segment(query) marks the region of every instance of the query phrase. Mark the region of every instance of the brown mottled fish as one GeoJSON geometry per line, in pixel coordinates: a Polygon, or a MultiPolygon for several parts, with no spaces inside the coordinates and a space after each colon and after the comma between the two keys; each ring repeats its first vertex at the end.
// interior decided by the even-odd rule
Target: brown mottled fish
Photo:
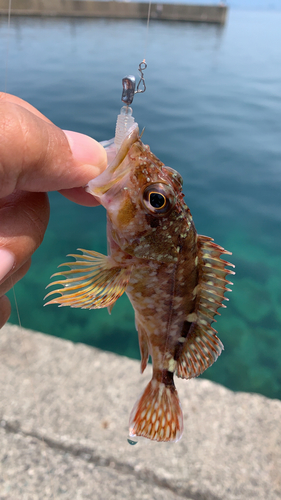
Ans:
{"type": "Polygon", "coordinates": [[[82,255],[71,255],[77,261],[65,264],[70,270],[54,274],[66,278],[51,284],[64,286],[47,294],[60,293],[59,297],[54,298],[47,303],[90,309],[109,307],[109,312],[117,299],[126,291],[134,310],[141,354],[141,373],[145,370],[150,354],[153,365],[153,377],[133,408],[130,418],[130,436],[141,436],[158,441],[178,441],[183,434],[183,417],[177,391],[174,384],[174,375],[187,379],[198,376],[214,363],[224,347],[211,326],[219,308],[223,306],[224,294],[228,289],[226,276],[234,273],[225,267],[230,264],[219,257],[230,253],[214,243],[211,238],[197,235],[190,211],[184,201],[182,190],[182,179],[179,173],[163,164],[140,139],[137,124],[129,130],[114,160],[104,173],[89,183],[87,190],[98,199],[107,211],[109,256],[92,251],[81,250],[82,255]]]}

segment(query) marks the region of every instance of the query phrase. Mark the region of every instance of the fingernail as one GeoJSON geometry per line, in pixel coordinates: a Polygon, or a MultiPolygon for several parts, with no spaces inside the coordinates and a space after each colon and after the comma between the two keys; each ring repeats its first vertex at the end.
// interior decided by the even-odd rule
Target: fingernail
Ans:
{"type": "Polygon", "coordinates": [[[96,141],[90,137],[76,132],[63,130],[68,140],[74,158],[79,164],[84,165],[88,165],[95,166],[103,170],[106,166],[107,161],[105,149],[96,141]]]}
{"type": "Polygon", "coordinates": [[[13,254],[8,250],[3,248],[0,248],[0,282],[4,279],[7,274],[12,270],[15,264],[15,258],[13,254]]]}

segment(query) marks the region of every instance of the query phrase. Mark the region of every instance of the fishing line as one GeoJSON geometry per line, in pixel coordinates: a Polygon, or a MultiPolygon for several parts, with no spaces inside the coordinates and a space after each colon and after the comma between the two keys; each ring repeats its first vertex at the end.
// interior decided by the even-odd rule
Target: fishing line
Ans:
{"type": "Polygon", "coordinates": [[[131,75],[124,77],[122,81],[123,91],[121,100],[128,106],[128,105],[132,104],[133,100],[135,94],[145,92],[146,86],[143,71],[147,68],[146,57],[147,48],[148,40],[148,33],[150,20],[151,8],[151,0],[149,1],[148,11],[146,27],[146,31],[144,47],[144,56],[143,60],[139,64],[138,70],[140,74],[140,78],[135,91],[135,77],[131,75]]]}
{"type": "MultiPolygon", "coordinates": [[[[21,320],[20,318],[18,304],[16,295],[15,286],[14,284],[12,287],[14,300],[15,304],[16,310],[18,321],[20,328],[22,328],[21,320]]],[[[11,280],[12,282],[12,279],[11,280]]]]}
{"type": "Polygon", "coordinates": [[[148,8],[148,14],[147,18],[146,33],[145,41],[144,52],[144,57],[143,61],[145,64],[146,58],[147,47],[148,41],[148,34],[150,21],[151,9],[151,5],[152,1],[150,0],[148,8]]]}
{"type": "MultiPolygon", "coordinates": [[[[21,356],[23,356],[25,360],[24,364],[26,369],[31,386],[31,391],[34,403],[35,410],[37,423],[39,423],[40,412],[39,411],[38,397],[36,393],[35,387],[34,380],[31,373],[31,368],[32,362],[29,356],[30,345],[28,344],[28,340],[25,338],[23,330],[20,334],[21,356]]],[[[43,436],[39,436],[37,432],[37,438],[40,443],[42,448],[41,451],[45,450],[45,457],[47,464],[48,469],[51,471],[52,470],[51,461],[48,454],[47,449],[47,445],[43,436]]],[[[22,329],[22,325],[20,316],[19,311],[18,303],[15,289],[15,285],[13,281],[11,276],[10,278],[12,285],[13,294],[19,327],[22,329]]],[[[55,493],[55,488],[52,478],[50,482],[52,487],[53,493],[55,493]]],[[[44,457],[43,452],[41,457],[44,457]]]]}
{"type": "Polygon", "coordinates": [[[145,81],[143,75],[143,71],[147,68],[146,57],[148,41],[148,35],[150,22],[151,12],[151,5],[152,1],[150,0],[148,8],[148,13],[147,17],[146,30],[145,40],[144,49],[144,57],[142,61],[139,65],[138,69],[140,73],[141,77],[139,82],[137,86],[137,89],[135,93],[140,93],[145,91],[146,89],[145,81]],[[141,91],[141,85],[143,85],[143,89],[141,91]]]}
{"type": "MultiPolygon", "coordinates": [[[[31,390],[35,408],[37,421],[39,424],[39,417],[40,415],[38,402],[38,398],[36,394],[34,382],[33,378],[31,374],[31,362],[28,351],[29,350],[29,346],[22,330],[20,335],[20,340],[21,350],[25,359],[25,363],[27,372],[30,372],[28,376],[31,384],[31,390]]],[[[11,24],[11,20],[12,0],[9,0],[8,7],[7,32],[7,42],[6,53],[5,70],[4,89],[4,93],[7,93],[8,81],[9,53],[10,42],[11,24]]],[[[22,324],[19,309],[17,297],[14,283],[12,277],[10,277],[12,288],[17,318],[19,326],[22,329],[22,324]]],[[[50,458],[47,452],[47,445],[45,441],[43,436],[38,436],[38,439],[42,447],[43,447],[41,451],[45,450],[45,456],[47,464],[47,469],[52,470],[50,458]]],[[[53,480],[51,477],[51,489],[53,490],[53,494],[55,494],[55,489],[53,480]]],[[[42,457],[44,456],[42,452],[42,457]]]]}
{"type": "MultiPolygon", "coordinates": [[[[8,73],[9,51],[10,42],[11,22],[11,18],[12,0],[8,0],[8,9],[7,30],[7,41],[6,52],[5,71],[4,92],[5,93],[7,93],[8,77],[8,73]]],[[[13,283],[12,278],[11,279],[12,287],[14,300],[16,311],[18,322],[21,329],[22,326],[19,311],[17,299],[16,295],[15,286],[13,283]]]]}
{"type": "Polygon", "coordinates": [[[5,71],[4,92],[6,93],[7,91],[7,87],[8,71],[8,67],[9,49],[10,29],[11,10],[11,8],[12,0],[9,0],[8,7],[8,11],[7,30],[7,43],[6,52],[5,71]]]}

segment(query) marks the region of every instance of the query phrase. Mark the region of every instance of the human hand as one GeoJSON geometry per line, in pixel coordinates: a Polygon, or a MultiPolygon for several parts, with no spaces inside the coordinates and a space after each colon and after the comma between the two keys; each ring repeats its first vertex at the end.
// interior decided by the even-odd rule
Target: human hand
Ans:
{"type": "Polygon", "coordinates": [[[31,262],[31,256],[42,242],[49,218],[48,191],[59,191],[70,200],[83,205],[94,206],[99,203],[82,188],[105,169],[107,163],[106,152],[100,144],[87,136],[73,132],[64,132],[28,103],[12,95],[0,93],[0,329],[10,317],[10,302],[4,294],[27,273],[31,262]]]}

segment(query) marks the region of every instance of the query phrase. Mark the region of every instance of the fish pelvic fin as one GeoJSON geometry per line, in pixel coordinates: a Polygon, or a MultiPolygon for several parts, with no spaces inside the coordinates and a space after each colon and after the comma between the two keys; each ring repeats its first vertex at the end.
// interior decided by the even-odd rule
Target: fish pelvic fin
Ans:
{"type": "Polygon", "coordinates": [[[183,328],[183,341],[180,355],[177,361],[176,376],[187,379],[199,376],[202,373],[215,362],[224,348],[222,343],[217,336],[217,331],[210,325],[215,321],[214,316],[219,315],[218,310],[221,307],[226,307],[222,302],[229,299],[224,297],[224,293],[231,290],[225,286],[233,284],[225,278],[230,274],[236,274],[225,266],[234,266],[220,257],[221,254],[232,254],[215,244],[211,238],[203,236],[198,236],[198,266],[200,267],[201,275],[200,279],[195,291],[196,301],[195,310],[187,316],[185,324],[183,328]]]}
{"type": "MultiPolygon", "coordinates": [[[[135,404],[131,413],[129,423],[129,434],[131,437],[138,436],[142,436],[149,439],[160,442],[176,442],[181,438],[183,431],[183,416],[177,391],[172,378],[167,385],[165,382],[165,375],[162,382],[160,377],[153,377],[140,397],[135,404]]],[[[168,372],[171,377],[173,377],[172,373],[168,372]]]]}
{"type": "Polygon", "coordinates": [[[51,277],[60,276],[65,278],[51,283],[47,286],[60,285],[64,287],[49,292],[44,299],[54,294],[59,294],[61,295],[50,300],[44,305],[57,304],[61,307],[68,306],[75,308],[90,309],[95,309],[107,307],[111,310],[115,302],[125,291],[130,278],[131,268],[119,267],[114,262],[110,256],[105,256],[97,252],[78,249],[83,255],[70,254],[69,256],[75,258],[77,261],[62,264],[58,267],[67,266],[71,269],[56,273],[51,277]]]}
{"type": "Polygon", "coordinates": [[[141,357],[141,373],[143,373],[147,365],[149,356],[149,347],[148,338],[144,328],[136,321],[136,328],[138,332],[139,345],[140,349],[141,357]]]}

